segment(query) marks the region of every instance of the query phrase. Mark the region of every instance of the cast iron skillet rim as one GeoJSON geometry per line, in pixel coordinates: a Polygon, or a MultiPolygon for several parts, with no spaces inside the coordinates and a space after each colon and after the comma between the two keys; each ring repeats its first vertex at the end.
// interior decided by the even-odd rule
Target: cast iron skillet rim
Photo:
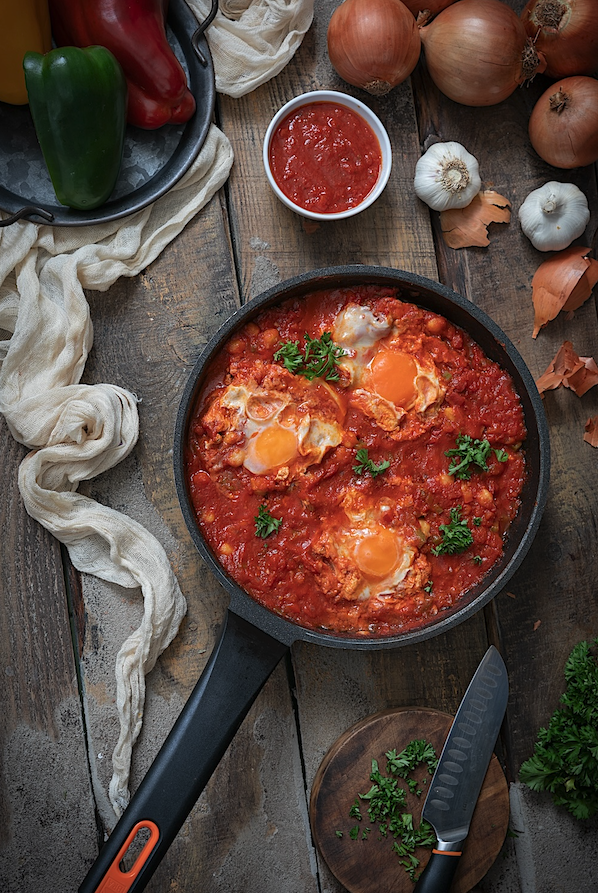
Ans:
{"type": "MultiPolygon", "coordinates": [[[[501,591],[523,561],[538,529],[547,498],[550,469],[550,440],[543,404],[531,373],[518,351],[500,327],[482,310],[465,298],[442,284],[422,276],[394,268],[357,264],[321,268],[306,272],[273,286],[239,308],[222,324],[203,349],[190,375],[183,392],[175,424],[174,445],[174,469],[176,489],[184,518],[195,545],[204,560],[231,598],[230,609],[287,645],[300,640],[330,647],[370,650],[394,648],[422,641],[443,633],[474,615],[501,591]],[[364,283],[384,280],[389,284],[431,292],[456,305],[485,328],[506,354],[522,381],[526,392],[521,395],[524,403],[528,401],[537,426],[539,463],[534,502],[530,517],[518,544],[503,568],[487,587],[482,584],[480,594],[475,589],[468,600],[447,612],[446,617],[414,630],[387,637],[351,637],[311,630],[277,615],[257,602],[228,575],[201,534],[189,497],[184,471],[184,447],[189,420],[202,372],[235,329],[271,305],[280,303],[308,284],[316,290],[331,288],[347,278],[364,283]]],[[[417,296],[403,298],[418,304],[417,296]]]]}

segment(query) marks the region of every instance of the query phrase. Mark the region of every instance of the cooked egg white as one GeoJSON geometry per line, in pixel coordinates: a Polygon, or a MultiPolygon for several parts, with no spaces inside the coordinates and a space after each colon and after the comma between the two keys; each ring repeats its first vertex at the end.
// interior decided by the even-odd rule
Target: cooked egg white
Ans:
{"type": "Polygon", "coordinates": [[[396,593],[411,567],[416,555],[416,550],[406,542],[399,532],[378,522],[371,521],[349,526],[339,534],[336,544],[339,556],[352,564],[359,575],[359,581],[352,595],[359,601],[396,593]]]}
{"type": "Polygon", "coordinates": [[[376,316],[369,308],[350,304],[336,316],[333,328],[333,339],[347,351],[340,363],[349,373],[351,386],[355,389],[351,399],[384,430],[389,431],[396,427],[401,418],[410,410],[420,414],[443,397],[445,390],[440,381],[438,371],[432,358],[416,356],[408,347],[393,340],[393,327],[391,319],[376,316]]]}
{"type": "Polygon", "coordinates": [[[242,457],[242,465],[253,474],[260,475],[271,473],[301,460],[303,465],[320,462],[327,451],[341,442],[343,432],[341,426],[334,420],[320,418],[313,410],[308,410],[305,405],[297,404],[288,392],[264,390],[248,382],[248,385],[230,385],[220,399],[221,405],[232,412],[232,426],[244,435],[244,441],[239,447],[242,457]]]}

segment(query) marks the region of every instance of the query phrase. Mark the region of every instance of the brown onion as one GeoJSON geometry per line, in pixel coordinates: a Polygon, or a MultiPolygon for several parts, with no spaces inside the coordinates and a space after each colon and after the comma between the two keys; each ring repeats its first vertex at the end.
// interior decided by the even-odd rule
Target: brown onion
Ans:
{"type": "Polygon", "coordinates": [[[408,78],[419,60],[421,48],[419,33],[414,16],[400,0],[344,0],[331,17],[327,33],[328,55],[333,66],[343,80],[374,95],[382,95],[408,78]]]}
{"type": "Polygon", "coordinates": [[[545,74],[556,78],[571,75],[589,75],[598,71],[598,0],[529,0],[522,13],[521,18],[527,33],[535,42],[536,49],[545,56],[547,64],[545,74]]]}
{"type": "Polygon", "coordinates": [[[518,85],[543,70],[544,60],[539,58],[527,36],[522,22],[512,9],[500,0],[460,0],[444,10],[420,31],[427,67],[432,79],[441,92],[458,103],[471,106],[485,106],[497,104],[511,95],[518,85]]]}
{"type": "Polygon", "coordinates": [[[573,76],[556,82],[548,88],[535,105],[529,120],[529,135],[532,146],[541,158],[554,167],[570,169],[588,165],[598,160],[598,80],[585,76],[573,76]]]}

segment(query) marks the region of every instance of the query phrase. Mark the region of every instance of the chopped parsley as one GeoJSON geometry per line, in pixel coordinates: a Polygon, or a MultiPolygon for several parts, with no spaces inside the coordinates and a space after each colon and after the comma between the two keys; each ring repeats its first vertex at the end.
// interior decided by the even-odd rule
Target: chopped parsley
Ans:
{"type": "Polygon", "coordinates": [[[534,791],[548,791],[556,805],[564,807],[578,819],[586,819],[598,813],[598,637],[591,642],[581,641],[573,648],[565,664],[564,672],[567,687],[547,727],[539,730],[533,755],[521,765],[519,778],[534,791]]]}
{"type": "Polygon", "coordinates": [[[440,544],[432,548],[432,553],[437,556],[444,554],[455,554],[465,551],[473,542],[473,536],[469,527],[466,519],[461,519],[462,506],[457,506],[450,510],[450,520],[449,524],[439,526],[439,530],[442,536],[442,540],[440,544]]]}
{"type": "MultiPolygon", "coordinates": [[[[422,821],[417,829],[414,824],[413,815],[407,811],[406,795],[408,791],[421,797],[421,791],[418,782],[409,775],[423,763],[427,766],[429,775],[433,774],[438,762],[433,746],[423,739],[412,741],[400,754],[395,750],[388,751],[385,755],[387,762],[385,774],[381,771],[377,760],[372,758],[370,778],[372,785],[366,793],[359,794],[349,810],[349,817],[362,821],[361,801],[367,805],[367,818],[372,825],[376,825],[382,838],[393,837],[392,849],[398,855],[400,863],[412,880],[416,881],[416,871],[421,861],[414,855],[416,847],[432,847],[436,841],[434,830],[427,822],[422,821]]],[[[358,824],[349,829],[349,838],[365,840],[370,832],[370,827],[365,827],[360,836],[358,824]]],[[[338,837],[342,837],[342,831],[335,831],[338,837]]],[[[426,785],[425,778],[420,784],[426,785]]]]}
{"type": "Polygon", "coordinates": [[[269,512],[266,506],[262,504],[259,508],[258,515],[254,518],[255,522],[255,531],[257,537],[265,538],[277,531],[282,523],[282,519],[274,518],[269,512]]]}
{"type": "Polygon", "coordinates": [[[328,381],[338,381],[339,377],[336,361],[346,353],[343,348],[333,343],[331,332],[324,332],[319,339],[313,339],[305,332],[305,345],[302,352],[298,342],[289,341],[284,343],[274,354],[274,360],[283,364],[286,369],[294,374],[301,374],[309,380],[316,378],[324,378],[328,381]]]}
{"type": "Polygon", "coordinates": [[[390,461],[384,460],[377,465],[368,457],[368,448],[362,448],[357,450],[356,455],[356,460],[357,464],[353,466],[354,472],[359,475],[365,474],[367,472],[374,478],[385,471],[390,467],[390,461]]]}
{"type": "Polygon", "coordinates": [[[509,454],[503,449],[493,449],[487,439],[474,439],[467,435],[458,435],[456,442],[456,448],[446,451],[445,455],[453,460],[449,466],[448,473],[462,480],[468,480],[476,467],[484,472],[488,470],[487,460],[493,451],[499,462],[506,462],[509,454]]]}

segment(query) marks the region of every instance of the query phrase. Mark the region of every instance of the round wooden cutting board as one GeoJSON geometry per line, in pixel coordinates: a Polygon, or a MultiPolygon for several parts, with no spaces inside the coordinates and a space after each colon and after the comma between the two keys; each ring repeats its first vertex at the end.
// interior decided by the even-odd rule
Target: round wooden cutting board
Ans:
{"type": "MultiPolygon", "coordinates": [[[[315,776],[310,799],[310,820],[316,845],[331,871],[350,893],[411,893],[414,885],[392,848],[393,837],[382,838],[376,825],[367,822],[367,802],[361,804],[362,819],[358,839],[351,839],[349,832],[358,822],[348,814],[357,797],[371,788],[372,759],[376,759],[381,773],[387,776],[385,752],[394,749],[399,753],[413,740],[424,739],[431,743],[438,757],[454,717],[440,711],[423,708],[388,709],[369,717],[353,726],[336,741],[325,756],[315,776]],[[366,839],[360,837],[364,827],[372,827],[366,839]]],[[[509,820],[509,800],[507,783],[497,758],[493,755],[472,820],[470,830],[450,893],[467,893],[487,872],[495,860],[505,839],[509,820]]],[[[420,797],[408,792],[406,811],[413,815],[414,825],[418,827],[427,790],[432,777],[425,766],[420,766],[410,775],[418,781],[426,780],[420,797]]],[[[423,871],[431,850],[420,848],[414,853],[421,861],[416,873],[423,871]]]]}

